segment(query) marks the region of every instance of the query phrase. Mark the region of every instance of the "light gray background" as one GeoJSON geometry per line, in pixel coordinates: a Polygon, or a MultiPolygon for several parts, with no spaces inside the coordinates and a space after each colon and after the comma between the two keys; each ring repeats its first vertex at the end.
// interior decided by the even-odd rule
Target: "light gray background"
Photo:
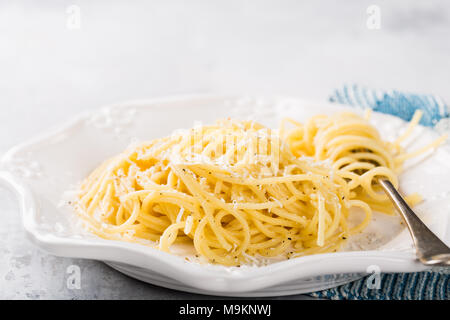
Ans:
{"type": "MultiPolygon", "coordinates": [[[[362,0],[340,1],[210,1],[161,1],[14,1],[1,0],[0,5],[0,155],[12,146],[82,111],[123,100],[192,93],[232,93],[289,95],[325,100],[333,89],[345,83],[357,83],[380,89],[392,88],[416,92],[437,94],[450,101],[450,3],[446,1],[366,1],[362,0]],[[381,30],[367,29],[367,9],[370,4],[379,5],[381,12],[381,30]],[[81,11],[81,29],[67,29],[67,7],[77,5],[81,11]]],[[[42,253],[25,239],[18,220],[19,208],[12,194],[0,187],[0,298],[63,299],[108,298],[205,298],[148,285],[123,276],[99,262],[58,258],[42,253]],[[67,289],[67,267],[73,264],[80,266],[82,279],[80,291],[67,289]]],[[[299,300],[305,296],[292,296],[299,300]]]]}

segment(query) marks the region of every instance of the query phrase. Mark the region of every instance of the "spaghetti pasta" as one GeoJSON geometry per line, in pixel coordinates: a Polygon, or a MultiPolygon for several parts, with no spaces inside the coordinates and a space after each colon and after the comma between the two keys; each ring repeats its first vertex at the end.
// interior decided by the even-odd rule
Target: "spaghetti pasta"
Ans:
{"type": "MultiPolygon", "coordinates": [[[[103,238],[146,243],[167,252],[174,243],[192,243],[197,254],[214,263],[233,266],[242,264],[256,256],[268,257],[281,256],[288,258],[302,255],[334,251],[341,247],[348,237],[364,229],[371,220],[372,210],[392,212],[386,197],[377,190],[376,177],[384,176],[398,186],[397,176],[405,159],[409,157],[400,146],[403,136],[394,144],[383,141],[376,130],[366,119],[351,113],[341,113],[333,116],[316,116],[303,125],[290,119],[284,121],[279,131],[271,130],[255,122],[227,120],[219,121],[215,125],[195,127],[189,130],[179,131],[170,136],[131,146],[122,153],[103,163],[82,183],[75,207],[88,229],[103,238]],[[356,225],[349,223],[350,208],[359,208],[362,216],[361,222],[356,225]],[[287,122],[294,124],[294,129],[287,130],[287,122]]],[[[415,203],[420,199],[414,194],[408,201],[415,203]]],[[[412,128],[418,121],[419,115],[411,123],[412,128]]],[[[440,140],[426,148],[431,148],[440,144],[440,140]]]]}
{"type": "MultiPolygon", "coordinates": [[[[351,112],[344,112],[329,116],[322,115],[313,117],[305,124],[301,124],[290,119],[284,119],[281,128],[282,136],[289,146],[294,155],[298,157],[310,157],[316,161],[327,159],[331,160],[333,168],[339,176],[347,180],[350,190],[351,198],[365,202],[374,210],[389,214],[394,214],[394,208],[391,202],[376,182],[377,178],[383,177],[389,179],[397,189],[398,185],[398,175],[403,171],[403,164],[406,160],[424,153],[438,146],[445,141],[446,136],[442,136],[432,143],[423,147],[416,151],[407,154],[400,144],[410,136],[414,128],[419,122],[422,115],[420,110],[416,111],[404,133],[393,142],[383,141],[379,133],[369,122],[371,109],[368,110],[363,118],[351,112]],[[286,127],[288,123],[294,124],[294,128],[288,131],[286,127]]],[[[409,205],[414,205],[421,201],[420,195],[413,194],[405,197],[409,205]]]]}

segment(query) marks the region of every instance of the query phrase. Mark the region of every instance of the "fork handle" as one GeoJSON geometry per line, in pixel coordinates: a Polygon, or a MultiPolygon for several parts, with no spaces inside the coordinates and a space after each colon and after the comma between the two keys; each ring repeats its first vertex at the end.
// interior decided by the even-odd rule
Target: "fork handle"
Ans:
{"type": "Polygon", "coordinates": [[[395,188],[389,180],[380,179],[379,182],[385,192],[394,204],[395,208],[399,211],[407,226],[411,235],[416,248],[416,254],[418,258],[423,264],[433,266],[450,266],[450,248],[435,235],[418,217],[395,188]]]}

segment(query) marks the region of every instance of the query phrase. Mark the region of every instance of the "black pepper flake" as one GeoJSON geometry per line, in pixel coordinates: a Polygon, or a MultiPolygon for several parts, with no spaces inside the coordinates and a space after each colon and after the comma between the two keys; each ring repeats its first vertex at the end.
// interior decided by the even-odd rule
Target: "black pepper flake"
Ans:
{"type": "Polygon", "coordinates": [[[292,240],[292,238],[288,237],[288,240],[292,240]]]}

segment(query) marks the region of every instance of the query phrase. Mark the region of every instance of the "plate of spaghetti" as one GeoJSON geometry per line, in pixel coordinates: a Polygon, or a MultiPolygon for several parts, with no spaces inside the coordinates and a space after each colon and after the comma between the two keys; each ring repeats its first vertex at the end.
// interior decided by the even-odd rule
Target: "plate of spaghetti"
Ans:
{"type": "Polygon", "coordinates": [[[178,290],[227,296],[274,296],[308,292],[336,286],[359,278],[377,269],[383,272],[412,272],[426,269],[416,260],[412,243],[401,219],[377,184],[378,177],[387,178],[399,189],[424,222],[448,245],[450,238],[449,211],[450,195],[447,181],[450,176],[450,155],[445,136],[419,125],[421,113],[417,111],[409,123],[392,116],[355,108],[290,98],[270,97],[241,97],[192,96],[144,101],[136,101],[110,106],[82,115],[44,135],[11,149],[0,161],[0,180],[17,192],[22,204],[22,220],[28,235],[38,246],[55,255],[100,260],[118,270],[143,281],[178,290]]]}

